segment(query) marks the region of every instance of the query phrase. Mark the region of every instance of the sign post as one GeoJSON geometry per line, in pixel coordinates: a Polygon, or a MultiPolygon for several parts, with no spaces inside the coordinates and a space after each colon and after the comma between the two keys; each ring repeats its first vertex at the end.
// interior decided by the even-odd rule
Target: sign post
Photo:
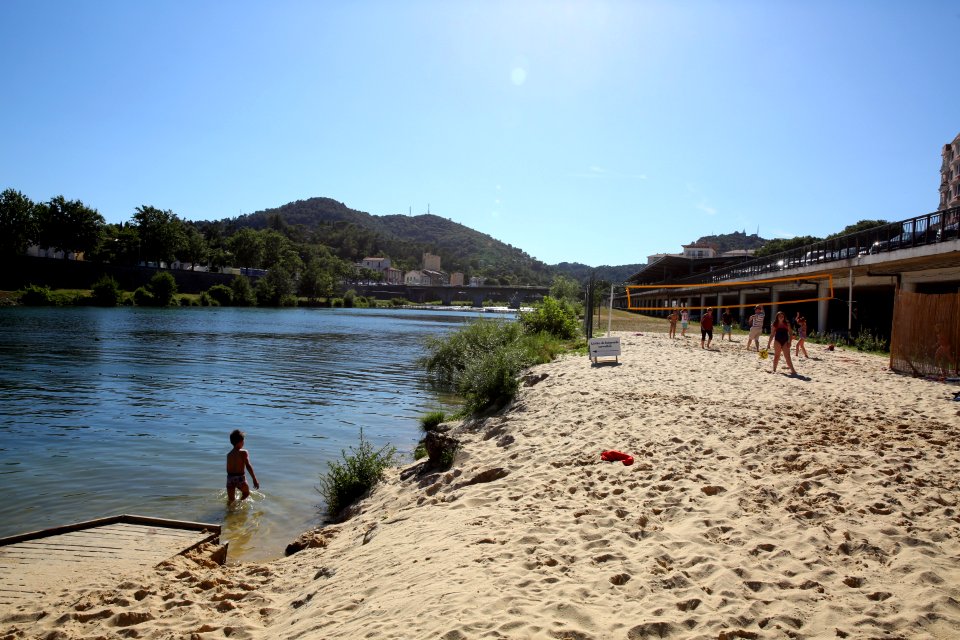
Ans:
{"type": "Polygon", "coordinates": [[[621,352],[620,345],[620,337],[604,337],[602,338],[593,338],[588,341],[589,355],[592,363],[597,364],[599,358],[614,357],[618,363],[618,358],[621,352]]]}

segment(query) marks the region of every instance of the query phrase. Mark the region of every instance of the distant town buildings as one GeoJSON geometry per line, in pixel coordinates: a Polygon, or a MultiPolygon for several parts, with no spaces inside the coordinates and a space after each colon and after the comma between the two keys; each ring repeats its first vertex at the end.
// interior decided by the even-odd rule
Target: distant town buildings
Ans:
{"type": "Polygon", "coordinates": [[[690,258],[712,258],[717,256],[717,248],[713,245],[705,243],[695,243],[688,245],[682,245],[683,251],[683,256],[690,258]]]}
{"type": "MultiPolygon", "coordinates": [[[[390,258],[377,256],[366,257],[354,266],[357,270],[366,269],[382,274],[382,282],[386,284],[396,284],[430,286],[439,285],[464,286],[465,276],[461,271],[448,274],[440,269],[441,260],[440,256],[428,253],[423,253],[423,268],[404,272],[392,266],[390,258]]],[[[470,286],[483,286],[483,278],[470,278],[470,286]]]]}
{"type": "Polygon", "coordinates": [[[951,143],[944,145],[942,152],[940,199],[939,210],[960,206],[960,134],[958,134],[951,143]]]}
{"type": "Polygon", "coordinates": [[[84,261],[84,253],[69,251],[65,253],[63,250],[56,250],[52,248],[41,247],[38,245],[30,245],[26,251],[26,255],[34,257],[58,259],[63,259],[80,261],[84,261]]]}
{"type": "Polygon", "coordinates": [[[388,267],[384,272],[384,282],[387,284],[403,284],[404,280],[402,270],[392,267],[388,267]]]}
{"type": "Polygon", "coordinates": [[[441,271],[441,256],[436,255],[425,252],[423,255],[423,269],[437,272],[441,271]]]}
{"type": "Polygon", "coordinates": [[[391,263],[390,258],[380,257],[365,257],[361,262],[361,267],[376,271],[381,273],[391,267],[391,263]]]}

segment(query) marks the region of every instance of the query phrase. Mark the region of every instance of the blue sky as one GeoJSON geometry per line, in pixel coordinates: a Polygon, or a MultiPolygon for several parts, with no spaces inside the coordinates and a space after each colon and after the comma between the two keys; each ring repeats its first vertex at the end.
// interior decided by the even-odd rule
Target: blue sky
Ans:
{"type": "Polygon", "coordinates": [[[761,1],[499,2],[494,1],[188,2],[1,0],[0,70],[6,87],[0,100],[0,188],[13,187],[39,202],[60,194],[95,207],[110,222],[129,220],[138,205],[154,205],[191,220],[230,217],[320,195],[375,215],[431,212],[492,235],[548,263],[625,264],[645,261],[648,254],[673,250],[703,235],[745,230],[768,238],[828,234],[864,218],[902,219],[937,209],[941,147],[960,132],[960,87],[957,64],[958,2],[761,1]]]}

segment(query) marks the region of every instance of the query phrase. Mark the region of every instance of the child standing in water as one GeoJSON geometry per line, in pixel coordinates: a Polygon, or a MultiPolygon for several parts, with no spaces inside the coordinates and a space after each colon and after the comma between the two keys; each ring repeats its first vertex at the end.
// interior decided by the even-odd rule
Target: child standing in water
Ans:
{"type": "Polygon", "coordinates": [[[251,493],[245,477],[245,471],[249,471],[255,488],[259,490],[259,484],[249,459],[249,454],[243,447],[245,435],[241,430],[237,429],[230,433],[230,441],[234,448],[227,455],[227,478],[226,487],[228,498],[228,503],[232,504],[235,499],[235,493],[238,488],[241,492],[241,500],[246,499],[251,493]]]}

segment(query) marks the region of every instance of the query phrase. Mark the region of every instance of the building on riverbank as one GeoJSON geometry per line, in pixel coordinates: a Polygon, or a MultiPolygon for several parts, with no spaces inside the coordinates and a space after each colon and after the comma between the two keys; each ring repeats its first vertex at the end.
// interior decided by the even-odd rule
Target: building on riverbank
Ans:
{"type": "Polygon", "coordinates": [[[953,207],[960,206],[960,134],[958,134],[951,143],[944,145],[942,152],[940,198],[939,211],[953,207]]]}

